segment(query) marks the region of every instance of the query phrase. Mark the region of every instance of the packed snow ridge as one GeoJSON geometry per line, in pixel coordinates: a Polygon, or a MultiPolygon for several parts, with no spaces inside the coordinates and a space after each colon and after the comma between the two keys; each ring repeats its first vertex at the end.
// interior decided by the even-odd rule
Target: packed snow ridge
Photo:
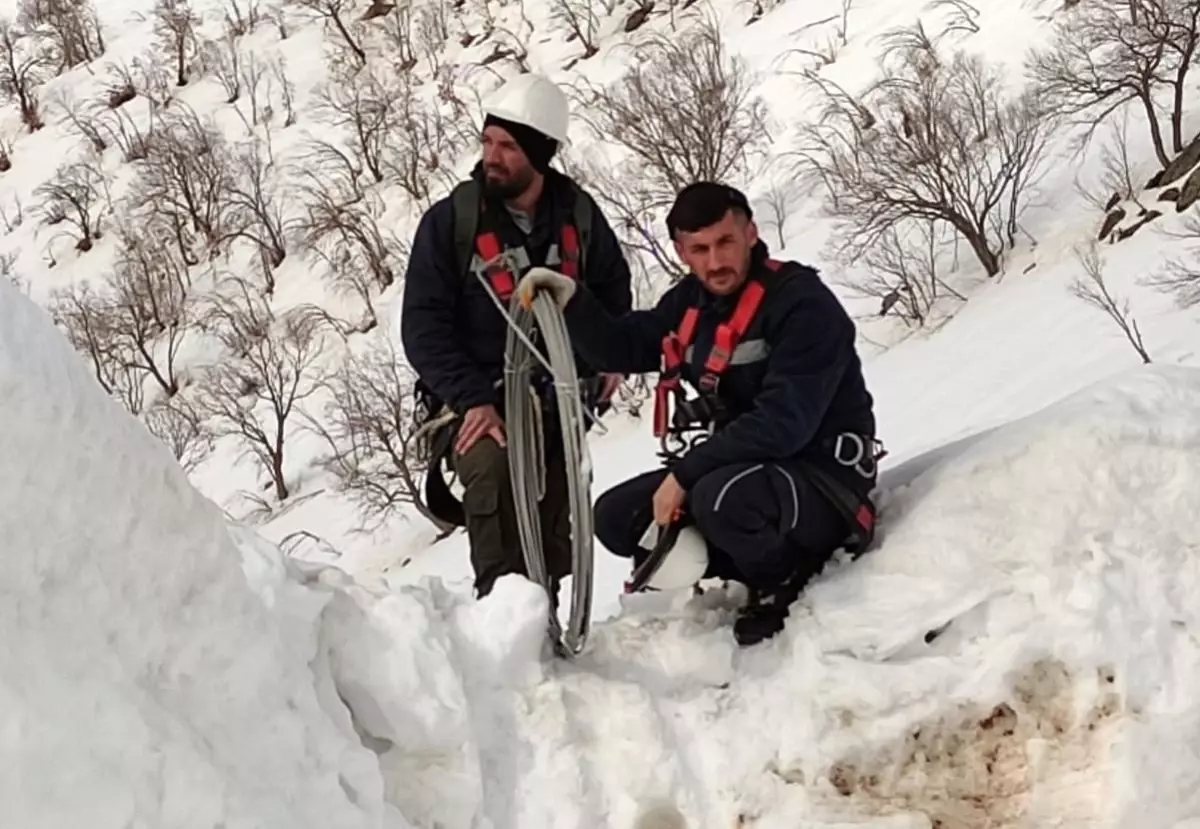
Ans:
{"type": "Polygon", "coordinates": [[[737,650],[726,627],[733,596],[641,596],[596,629],[589,651],[574,664],[541,661],[543,595],[513,576],[478,604],[434,581],[384,594],[350,582],[334,570],[300,573],[272,545],[227,524],[221,512],[192,488],[168,452],[99,387],[44,313],[0,281],[0,527],[7,573],[0,585],[2,822],[5,827],[293,829],[327,827],[683,827],[984,826],[1192,827],[1200,808],[1199,606],[1200,532],[1194,520],[1200,477],[1200,371],[1146,367],[1078,394],[1044,412],[907,463],[885,480],[884,528],[879,549],[824,576],[797,606],[785,635],[761,648],[737,650]]]}

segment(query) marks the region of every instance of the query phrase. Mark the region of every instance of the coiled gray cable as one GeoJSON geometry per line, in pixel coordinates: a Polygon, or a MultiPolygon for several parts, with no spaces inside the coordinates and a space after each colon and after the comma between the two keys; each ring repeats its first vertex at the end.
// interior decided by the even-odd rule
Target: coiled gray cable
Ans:
{"type": "Polygon", "coordinates": [[[559,413],[570,510],[572,573],[572,598],[568,625],[565,633],[554,607],[557,597],[553,596],[548,621],[549,634],[560,656],[573,657],[582,652],[589,632],[593,586],[593,522],[590,493],[592,470],[586,442],[585,417],[596,415],[585,409],[580,394],[574,354],[560,308],[544,293],[535,296],[532,310],[523,309],[515,293],[506,310],[481,271],[476,274],[508,323],[505,353],[505,414],[509,467],[520,540],[529,578],[550,591],[541,530],[539,504],[545,495],[546,480],[542,409],[531,379],[534,360],[550,369],[559,413]],[[531,337],[536,323],[546,349],[546,355],[540,354],[531,337]]]}

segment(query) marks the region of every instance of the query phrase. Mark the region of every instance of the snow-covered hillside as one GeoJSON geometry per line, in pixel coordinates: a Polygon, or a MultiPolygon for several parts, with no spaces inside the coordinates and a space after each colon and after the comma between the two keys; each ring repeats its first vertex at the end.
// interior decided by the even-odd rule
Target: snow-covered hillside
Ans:
{"type": "MultiPolygon", "coordinates": [[[[757,0],[424,0],[418,3],[357,0],[0,0],[0,270],[53,315],[81,356],[74,367],[8,285],[0,285],[0,446],[6,562],[4,766],[26,772],[4,782],[4,826],[155,826],[626,827],[658,801],[698,827],[1060,826],[1193,828],[1200,813],[1195,589],[1200,538],[1192,527],[1199,453],[1194,253],[1200,180],[1189,25],[1172,0],[1097,0],[1066,11],[1057,0],[757,0]],[[817,264],[857,317],[887,457],[879,549],[815,583],[780,640],[744,653],[732,648],[725,595],[621,599],[622,567],[599,549],[593,645],[575,665],[538,662],[541,596],[516,579],[474,604],[462,533],[444,539],[416,510],[396,439],[407,429],[409,378],[393,330],[408,241],[422,210],[474,164],[480,96],[523,67],[570,84],[576,101],[568,163],[599,199],[638,268],[640,301],[651,302],[676,266],[661,230],[665,199],[698,170],[746,187],[775,253],[817,264]],[[229,530],[169,462],[173,452],[197,490],[250,530],[229,530]],[[105,389],[167,444],[164,451],[102,398],[105,389]],[[906,195],[937,196],[929,213],[905,212],[906,195]],[[1150,108],[1139,97],[1138,72],[1152,78],[1150,108]],[[276,408],[287,412],[283,445],[274,440],[276,408]],[[1086,154],[1072,150],[1103,114],[1086,154]]],[[[634,386],[593,442],[597,491],[656,463],[634,386]]]]}

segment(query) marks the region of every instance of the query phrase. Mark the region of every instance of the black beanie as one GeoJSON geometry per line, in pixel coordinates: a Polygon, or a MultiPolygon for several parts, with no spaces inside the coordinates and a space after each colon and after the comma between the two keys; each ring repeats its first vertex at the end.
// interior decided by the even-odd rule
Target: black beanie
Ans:
{"type": "Polygon", "coordinates": [[[527,157],[535,170],[544,174],[549,168],[549,163],[558,149],[558,142],[529,126],[506,120],[490,114],[484,120],[484,130],[489,126],[500,127],[509,133],[527,157]]]}

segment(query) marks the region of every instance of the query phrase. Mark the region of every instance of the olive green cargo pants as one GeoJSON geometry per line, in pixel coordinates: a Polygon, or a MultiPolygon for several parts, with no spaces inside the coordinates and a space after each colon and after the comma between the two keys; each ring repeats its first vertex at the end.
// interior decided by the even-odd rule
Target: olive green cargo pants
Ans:
{"type": "MultiPolygon", "coordinates": [[[[452,463],[464,488],[463,503],[477,596],[482,597],[490,592],[496,580],[507,574],[527,575],[517,523],[507,452],[490,437],[483,437],[462,455],[452,453],[452,463]]],[[[569,495],[561,439],[553,434],[546,437],[545,446],[546,480],[545,495],[539,506],[540,525],[547,570],[554,586],[572,570],[569,495]]]]}

